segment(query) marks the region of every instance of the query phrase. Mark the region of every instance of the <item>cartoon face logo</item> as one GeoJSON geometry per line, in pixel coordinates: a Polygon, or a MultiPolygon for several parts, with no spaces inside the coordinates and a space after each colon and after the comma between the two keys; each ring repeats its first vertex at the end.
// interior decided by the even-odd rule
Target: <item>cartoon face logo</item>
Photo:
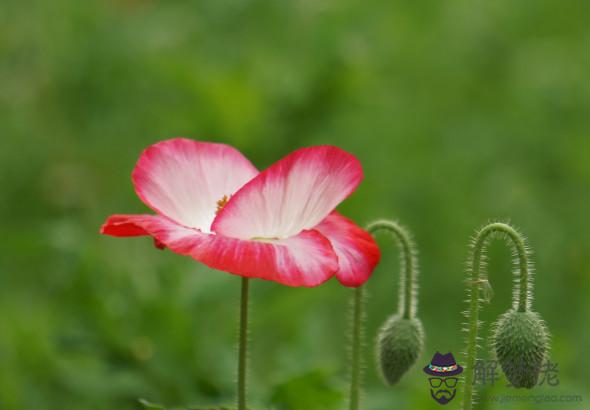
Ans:
{"type": "Polygon", "coordinates": [[[429,376],[430,392],[433,399],[437,402],[442,405],[449,403],[456,396],[456,388],[458,380],[456,376],[462,373],[463,368],[457,364],[451,352],[444,355],[436,351],[429,365],[425,366],[423,370],[429,376]]]}

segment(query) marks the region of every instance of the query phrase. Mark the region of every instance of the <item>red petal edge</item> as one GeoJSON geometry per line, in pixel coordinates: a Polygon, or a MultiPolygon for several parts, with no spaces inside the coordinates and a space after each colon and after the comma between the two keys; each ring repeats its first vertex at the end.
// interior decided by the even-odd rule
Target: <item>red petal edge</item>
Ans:
{"type": "Polygon", "coordinates": [[[334,275],[338,269],[338,260],[330,241],[316,230],[308,230],[290,238],[271,241],[244,240],[203,233],[198,230],[182,226],[164,217],[152,215],[114,215],[109,217],[101,229],[101,233],[114,236],[130,236],[149,235],[176,253],[189,256],[212,268],[247,277],[271,280],[289,286],[298,286],[313,287],[321,284],[334,275]]]}
{"type": "Polygon", "coordinates": [[[330,240],[339,261],[339,269],[336,275],[338,280],[344,285],[350,287],[358,287],[365,283],[370,277],[374,269],[380,260],[381,254],[376,242],[370,234],[358,226],[352,221],[336,212],[333,212],[319,224],[314,228],[330,240]]]}

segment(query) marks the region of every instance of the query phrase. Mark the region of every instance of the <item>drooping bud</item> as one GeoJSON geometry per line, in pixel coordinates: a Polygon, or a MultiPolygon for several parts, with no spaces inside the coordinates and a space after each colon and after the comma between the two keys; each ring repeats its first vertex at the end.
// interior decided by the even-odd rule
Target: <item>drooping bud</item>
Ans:
{"type": "Polygon", "coordinates": [[[531,388],[536,385],[548,347],[548,332],[540,316],[535,312],[530,311],[520,312],[513,309],[500,316],[495,325],[493,337],[494,349],[499,363],[508,380],[517,388],[531,388]]]}
{"type": "Polygon", "coordinates": [[[406,319],[402,318],[398,315],[392,315],[384,324],[381,328],[378,334],[377,347],[377,363],[384,381],[389,385],[393,385],[397,383],[406,371],[415,363],[423,348],[424,340],[424,333],[422,324],[418,318],[406,319]]]}

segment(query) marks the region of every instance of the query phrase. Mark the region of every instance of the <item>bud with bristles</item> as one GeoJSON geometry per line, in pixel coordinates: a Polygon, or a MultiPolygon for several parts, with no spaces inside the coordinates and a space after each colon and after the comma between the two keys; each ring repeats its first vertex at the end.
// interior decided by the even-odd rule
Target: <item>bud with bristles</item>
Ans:
{"type": "Polygon", "coordinates": [[[464,388],[463,393],[463,410],[471,410],[474,402],[475,368],[478,347],[479,311],[482,300],[489,301],[489,292],[482,285],[490,287],[485,271],[486,261],[485,253],[491,238],[504,238],[512,249],[514,260],[514,273],[517,279],[514,283],[512,309],[501,316],[495,324],[492,337],[495,354],[504,373],[513,386],[519,388],[531,388],[536,385],[548,348],[548,332],[539,315],[531,310],[533,299],[532,285],[533,265],[529,259],[531,251],[523,234],[509,224],[498,222],[488,224],[478,231],[472,243],[472,250],[468,265],[468,285],[469,299],[467,347],[466,351],[464,388]]]}
{"type": "Polygon", "coordinates": [[[536,312],[530,311],[521,312],[513,309],[500,316],[495,326],[493,337],[494,350],[504,373],[513,386],[519,388],[524,387],[530,389],[536,385],[548,346],[548,333],[542,320],[536,312]]]}
{"type": "Polygon", "coordinates": [[[395,385],[400,379],[415,362],[423,349],[424,339],[424,333],[422,324],[418,318],[405,319],[397,315],[392,315],[384,324],[381,328],[378,335],[377,358],[378,366],[382,376],[387,385],[395,385]]]}

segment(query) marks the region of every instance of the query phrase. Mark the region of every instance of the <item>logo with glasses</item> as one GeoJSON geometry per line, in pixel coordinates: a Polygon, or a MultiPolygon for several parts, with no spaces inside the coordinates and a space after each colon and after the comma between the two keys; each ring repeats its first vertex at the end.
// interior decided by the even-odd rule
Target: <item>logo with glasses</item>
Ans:
{"type": "Polygon", "coordinates": [[[431,397],[437,402],[442,405],[449,403],[455,396],[458,377],[455,377],[463,372],[463,367],[457,364],[451,352],[444,355],[437,351],[428,365],[424,367],[423,371],[430,376],[429,378],[431,397]]]}

